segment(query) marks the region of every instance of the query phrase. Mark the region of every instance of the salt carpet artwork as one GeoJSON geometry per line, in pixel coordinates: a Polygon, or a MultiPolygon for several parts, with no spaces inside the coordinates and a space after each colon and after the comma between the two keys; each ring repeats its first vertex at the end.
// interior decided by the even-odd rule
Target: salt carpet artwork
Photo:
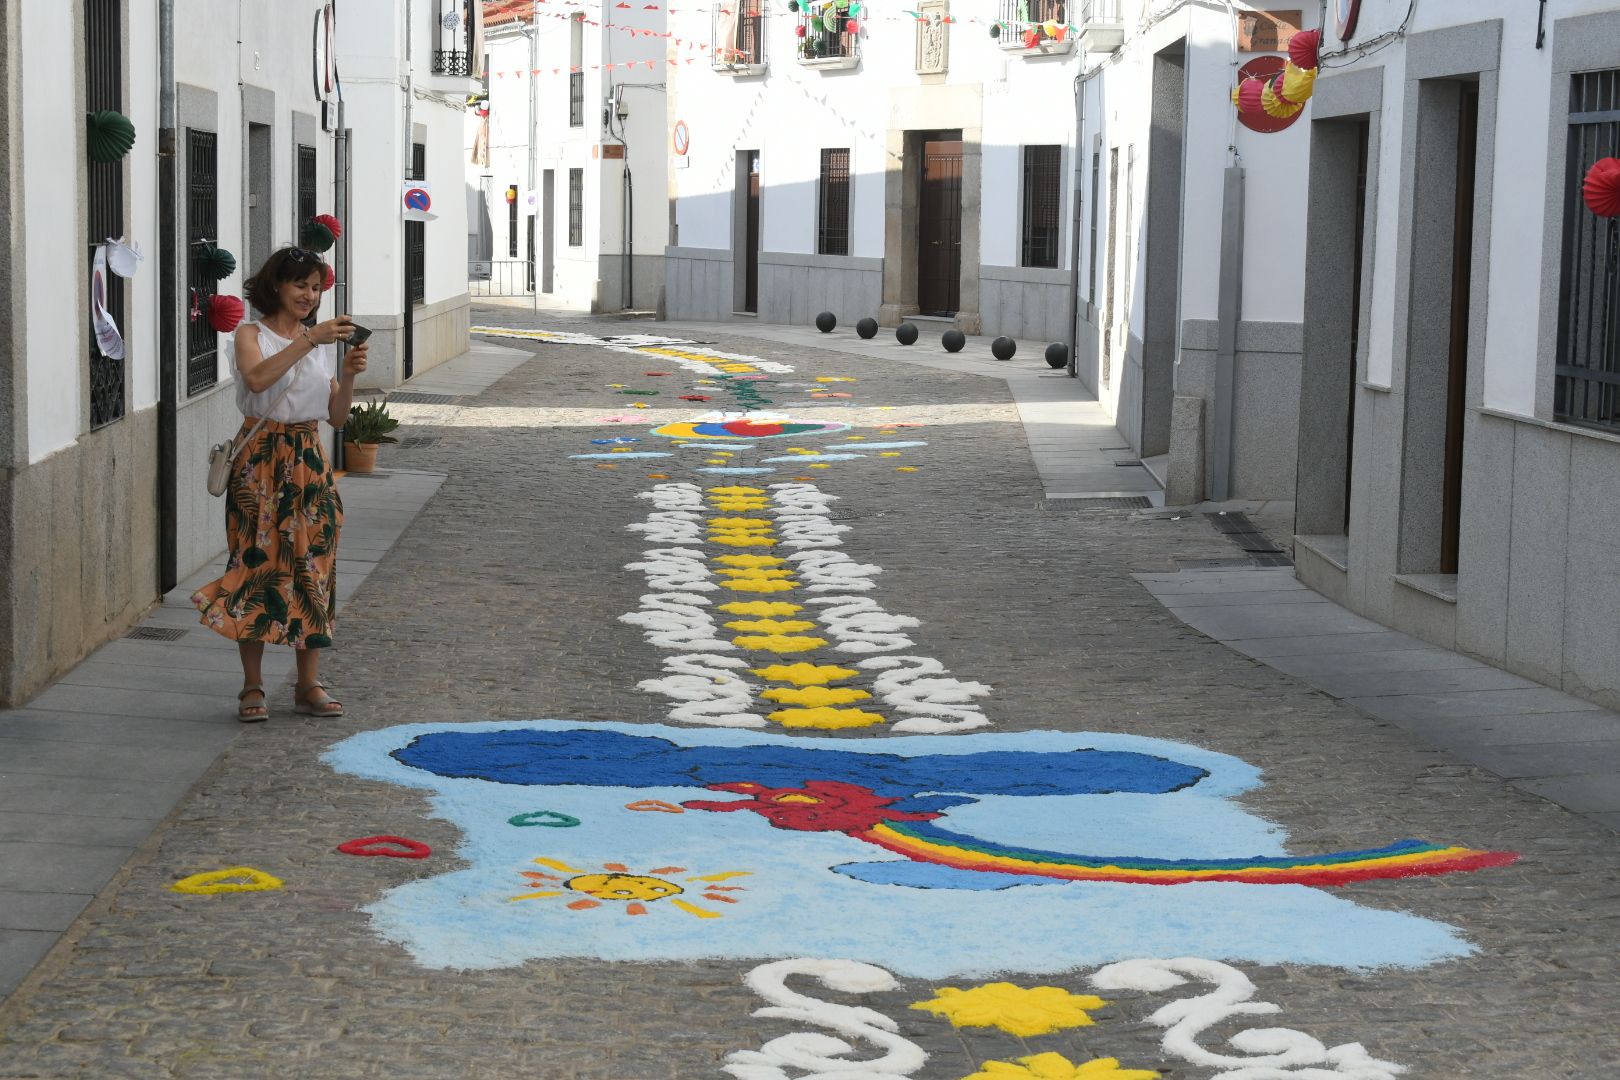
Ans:
{"type": "Polygon", "coordinates": [[[400,885],[367,908],[377,932],[429,967],[480,969],[564,956],[620,961],[857,956],[905,976],[932,978],[1011,971],[1050,973],[1144,957],[1193,955],[1225,960],[1363,967],[1422,965],[1473,951],[1453,928],[1412,914],[1364,907],[1332,887],[1360,880],[1476,870],[1513,861],[1513,854],[1412,840],[1338,853],[1289,856],[1283,830],[1237,806],[1234,796],[1260,785],[1259,771],[1241,760],[1185,744],[1125,735],[1051,732],[985,733],[858,740],[798,737],[754,730],[540,720],[523,722],[401,725],[353,736],[327,752],[326,761],[341,772],[430,791],[434,813],[459,827],[465,868],[400,885]],[[566,827],[525,829],[514,822],[539,812],[566,827]]]}

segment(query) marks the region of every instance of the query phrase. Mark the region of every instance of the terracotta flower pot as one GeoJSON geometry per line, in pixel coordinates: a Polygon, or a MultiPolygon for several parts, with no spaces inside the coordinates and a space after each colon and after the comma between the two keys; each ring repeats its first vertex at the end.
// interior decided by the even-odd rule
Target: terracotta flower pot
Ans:
{"type": "Polygon", "coordinates": [[[347,471],[360,473],[371,473],[375,468],[377,455],[380,444],[345,442],[345,459],[347,471]]]}

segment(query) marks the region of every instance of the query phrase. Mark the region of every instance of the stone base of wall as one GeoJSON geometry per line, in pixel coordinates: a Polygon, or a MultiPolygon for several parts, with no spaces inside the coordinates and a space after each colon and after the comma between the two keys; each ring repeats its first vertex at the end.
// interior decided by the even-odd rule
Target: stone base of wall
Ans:
{"type": "Polygon", "coordinates": [[[734,309],[734,280],[732,254],[729,249],[684,248],[674,246],[665,248],[665,297],[666,317],[673,320],[723,321],[731,319],[734,309]]]}
{"type": "Polygon", "coordinates": [[[852,326],[861,318],[878,316],[882,295],[882,259],[810,255],[765,252],[761,254],[759,273],[759,317],[764,321],[797,325],[811,325],[821,311],[831,311],[837,318],[840,326],[852,326]]]}
{"type": "MultiPolygon", "coordinates": [[[[1234,364],[1232,431],[1229,496],[1234,499],[1291,500],[1295,494],[1302,350],[1302,326],[1295,323],[1240,322],[1234,364]]],[[[1202,473],[1206,484],[1213,471],[1208,458],[1214,442],[1216,362],[1219,326],[1215,320],[1185,320],[1183,326],[1175,389],[1176,396],[1193,396],[1205,399],[1202,473]]]]}
{"type": "MultiPolygon", "coordinates": [[[[443,300],[418,306],[413,311],[413,375],[420,374],[467,351],[473,299],[466,292],[443,300]]],[[[402,357],[403,341],[403,319],[399,313],[381,314],[354,313],[354,321],[373,330],[367,370],[357,381],[357,386],[376,389],[393,389],[405,380],[402,357]]]]}
{"type": "Polygon", "coordinates": [[[1067,270],[984,266],[980,270],[980,317],[983,334],[994,336],[1004,335],[1024,340],[1067,343],[1069,335],[1067,324],[1070,275],[1067,270]]]}
{"type": "Polygon", "coordinates": [[[177,410],[176,421],[177,464],[177,572],[180,580],[184,580],[226,548],[224,499],[207,493],[207,455],[210,447],[234,436],[241,426],[242,418],[235,401],[235,383],[226,383],[199,397],[183,402],[177,410]]]}
{"type": "Polygon", "coordinates": [[[147,408],[88,435],[46,459],[0,473],[0,705],[20,704],[101,644],[133,626],[157,597],[156,408],[147,408]]]}

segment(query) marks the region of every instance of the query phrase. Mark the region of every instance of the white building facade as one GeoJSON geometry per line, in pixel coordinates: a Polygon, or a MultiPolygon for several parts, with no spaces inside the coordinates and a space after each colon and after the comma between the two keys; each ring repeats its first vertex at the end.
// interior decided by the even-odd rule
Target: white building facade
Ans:
{"type": "Polygon", "coordinates": [[[474,291],[492,295],[530,295],[547,308],[591,312],[657,309],[663,290],[664,249],[668,230],[665,11],[660,5],[575,5],[527,0],[503,0],[485,4],[488,59],[487,124],[475,114],[466,129],[469,272],[474,291]]]}
{"type": "Polygon", "coordinates": [[[483,54],[481,5],[474,0],[344,0],[337,38],[346,127],[350,128],[352,261],[350,310],[356,321],[373,329],[369,364],[360,385],[390,388],[467,350],[470,304],[463,260],[467,205],[463,195],[463,135],[468,97],[478,89],[483,54]],[[425,214],[410,221],[403,198],[410,187],[427,192],[430,202],[425,214]]]}
{"type": "Polygon", "coordinates": [[[1620,706],[1620,575],[1615,574],[1620,518],[1620,348],[1611,314],[1620,310],[1620,229],[1582,204],[1581,181],[1595,160],[1620,155],[1620,9],[1612,0],[1572,0],[1546,5],[1484,0],[1462,5],[1369,0],[1341,6],[1358,17],[1344,35],[1352,63],[1323,74],[1313,103],[1305,291],[1308,308],[1301,397],[1296,561],[1303,581],[1380,622],[1612,707],[1620,706]]]}
{"type": "Polygon", "coordinates": [[[158,0],[75,0],[5,6],[0,104],[6,199],[3,225],[12,268],[0,289],[0,634],[0,702],[17,702],[136,619],[160,593],[205,564],[224,546],[222,505],[205,493],[206,450],[240,425],[224,340],[207,319],[209,296],[242,296],[244,279],[275,247],[297,241],[302,220],[333,210],[334,138],[316,75],[326,58],[314,29],[332,6],[309,0],[272,7],[177,0],[174,13],[174,189],[168,201],[160,185],[160,29],[158,0]],[[121,349],[91,332],[91,274],[95,245],[121,237],[144,255],[131,277],[106,276],[106,309],[121,338],[121,349]],[[86,116],[106,109],[123,114],[135,128],[134,148],[115,161],[91,162],[86,116]],[[197,255],[211,245],[230,251],[237,267],[220,280],[202,271],[197,255]],[[174,279],[167,303],[160,282],[166,263],[174,279]]]}
{"type": "MultiPolygon", "coordinates": [[[[830,27],[823,7],[739,6],[734,20],[705,10],[673,16],[671,55],[682,59],[670,101],[670,128],[683,130],[670,183],[674,220],[667,272],[670,317],[804,322],[829,309],[845,324],[868,315],[891,327],[905,318],[942,319],[968,332],[1075,344],[1076,372],[1116,417],[1122,434],[1183,502],[1215,497],[1291,498],[1303,291],[1298,272],[1309,126],[1262,133],[1240,125],[1230,97],[1242,64],[1280,54],[1286,42],[1252,28],[1255,8],[1176,2],[996,3],[924,2],[915,13],[868,7],[830,27]]],[[[1314,26],[1316,11],[1278,12],[1289,30],[1314,26]]]]}

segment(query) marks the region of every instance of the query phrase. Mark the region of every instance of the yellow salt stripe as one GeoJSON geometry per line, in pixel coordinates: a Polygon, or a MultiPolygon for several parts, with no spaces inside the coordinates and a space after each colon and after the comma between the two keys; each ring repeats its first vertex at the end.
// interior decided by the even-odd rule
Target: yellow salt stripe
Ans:
{"type": "Polygon", "coordinates": [[[774,652],[781,654],[812,651],[827,644],[827,640],[816,636],[774,635],[746,635],[733,639],[735,644],[746,650],[774,652]]]}
{"type": "Polygon", "coordinates": [[[834,730],[867,727],[887,722],[886,718],[879,714],[851,708],[818,707],[814,708],[793,708],[780,710],[767,715],[769,719],[790,728],[812,728],[834,730]]]}
{"type": "Polygon", "coordinates": [[[842,705],[867,699],[871,696],[867,691],[852,687],[811,686],[800,688],[771,688],[762,692],[760,696],[765,699],[787,705],[811,707],[842,705]]]}
{"type": "Polygon", "coordinates": [[[755,495],[764,495],[768,493],[764,490],[756,487],[742,486],[723,486],[706,489],[708,494],[732,496],[755,495]]]}
{"type": "Polygon", "coordinates": [[[715,517],[710,519],[707,524],[711,529],[734,530],[756,530],[770,527],[775,523],[770,519],[739,517],[715,517]]]}
{"type": "Polygon", "coordinates": [[[746,580],[724,581],[720,583],[723,588],[738,592],[769,593],[790,591],[796,588],[798,583],[793,581],[768,581],[745,579],[746,580]]]}
{"type": "Polygon", "coordinates": [[[898,457],[902,455],[899,451],[888,451],[879,453],[881,457],[898,457]]]}
{"type": "Polygon", "coordinates": [[[756,535],[728,533],[716,533],[709,536],[709,542],[734,547],[763,547],[774,546],[778,542],[774,539],[756,535]]]}
{"type": "MultiPolygon", "coordinates": [[[[736,601],[718,605],[718,610],[728,614],[763,617],[791,615],[803,610],[804,606],[780,601],[736,601]]],[[[851,675],[856,674],[852,670],[851,675]]]]}
{"type": "Polygon", "coordinates": [[[724,568],[717,568],[717,573],[728,576],[736,580],[757,581],[792,578],[795,571],[790,569],[736,568],[724,568]]]}
{"type": "Polygon", "coordinates": [[[736,567],[768,567],[785,565],[787,560],[774,556],[738,554],[734,555],[724,555],[715,557],[713,561],[722,565],[736,567]]]}
{"type": "MultiPolygon", "coordinates": [[[[771,681],[791,683],[798,686],[821,685],[854,677],[859,674],[859,670],[833,665],[825,665],[800,662],[789,665],[772,665],[757,669],[751,669],[752,674],[771,681]]],[[[722,610],[742,605],[722,605],[722,610]]]]}
{"type": "Polygon", "coordinates": [[[791,634],[815,629],[817,624],[809,620],[782,620],[766,618],[729,621],[724,624],[726,628],[742,632],[765,634],[791,634]]]}

